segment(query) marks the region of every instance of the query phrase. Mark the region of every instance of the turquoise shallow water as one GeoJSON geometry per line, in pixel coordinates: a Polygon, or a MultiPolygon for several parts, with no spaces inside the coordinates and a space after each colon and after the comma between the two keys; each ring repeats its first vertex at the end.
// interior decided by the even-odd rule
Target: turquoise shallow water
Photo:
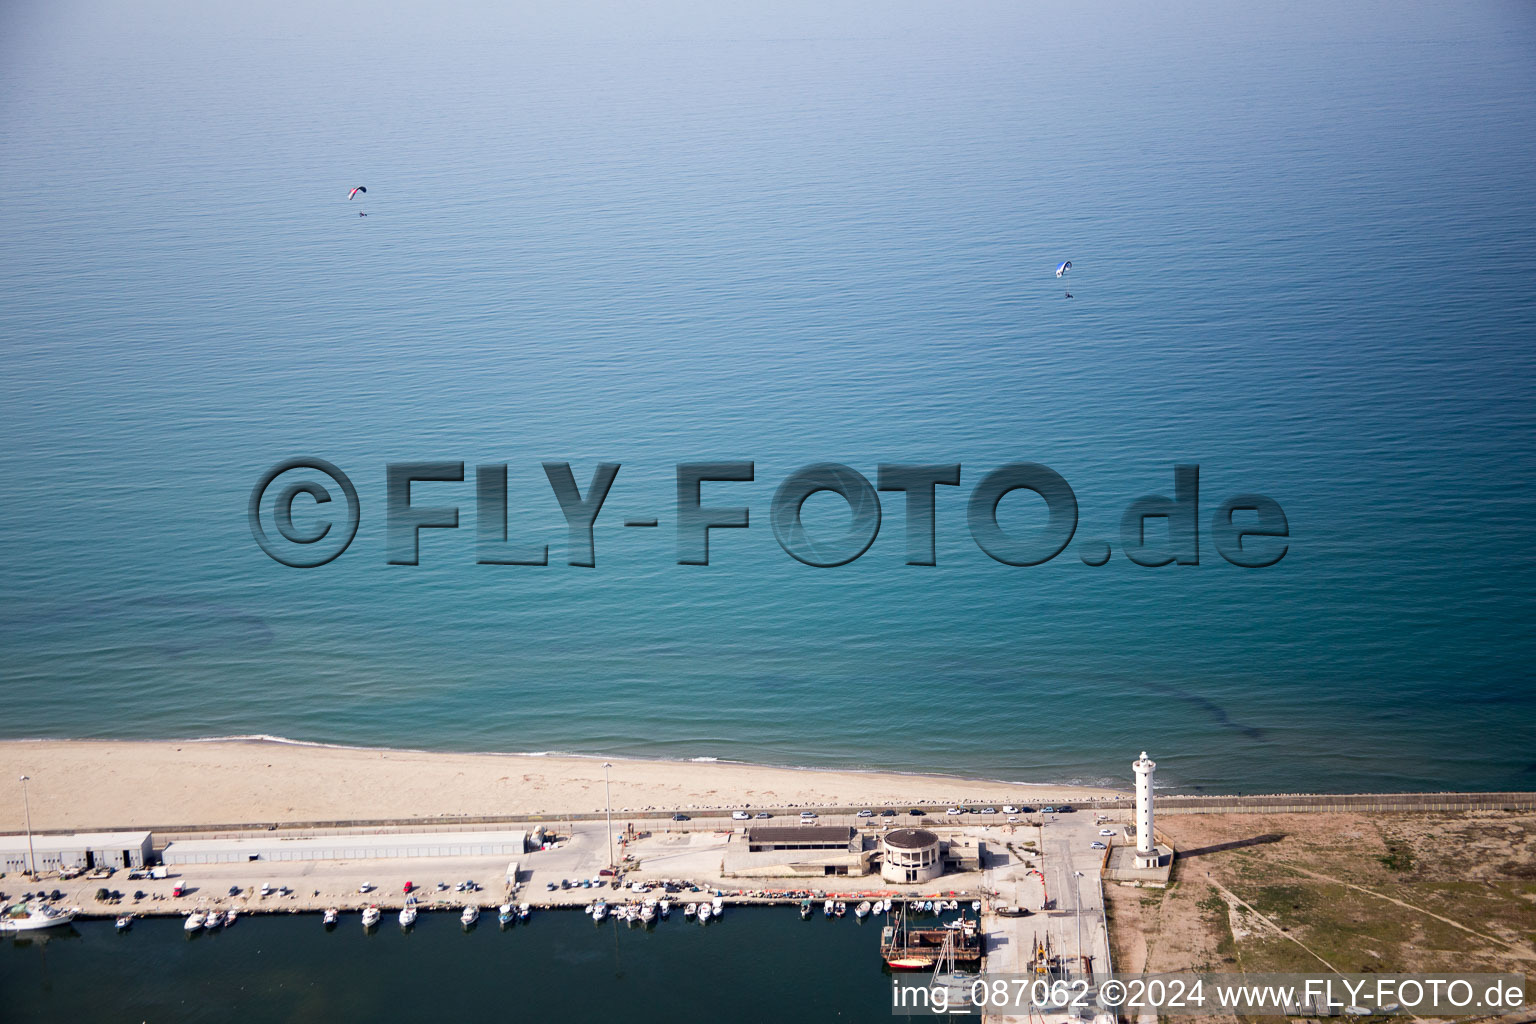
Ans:
{"type": "MultiPolygon", "coordinates": [[[[178,737],[265,733],[316,741],[455,749],[542,750],[973,773],[1029,781],[1125,781],[1136,751],[1154,750],[1167,785],[1227,789],[1528,788],[1533,782],[1532,520],[1536,238],[1533,19],[1523,5],[1296,7],[1263,15],[1215,4],[1158,16],[1077,4],[1027,13],[1005,5],[767,9],[728,17],[686,8],[449,9],[430,20],[385,8],[361,18],[277,7],[226,18],[169,5],[162,17],[7,7],[0,75],[0,494],[0,736],[178,737]],[[904,511],[893,493],[869,553],[841,569],[810,569],[780,551],[767,520],[774,487],[799,465],[842,461],[873,479],[879,462],[960,462],[963,486],[939,489],[936,567],[904,566],[904,511]],[[1221,560],[1203,523],[1200,566],[1139,567],[1119,552],[1119,513],[1138,495],[1171,492],[1174,463],[1200,464],[1203,521],[1226,496],[1257,490],[1284,506],[1293,537],[1278,566],[1244,571],[1221,560]],[[423,458],[508,463],[512,534],[552,545],[549,567],[475,565],[474,483],[417,485],[418,500],[461,506],[461,529],[426,534],[418,567],[386,565],[384,465],[423,458]],[[349,551],[318,570],[285,569],[259,552],[245,519],[248,492],[267,467],[296,454],[331,459],[357,482],[363,523],[349,551]],[[1013,460],[1046,463],[1070,481],[1082,510],[1075,544],[1046,566],[1009,567],[986,558],[966,533],[965,498],[986,471],[1013,460]],[[755,460],[754,483],[708,485],[709,502],[750,506],[751,528],[714,533],[710,567],[676,565],[673,466],[707,458],[755,460]],[[583,489],[600,460],[623,464],[597,525],[595,569],[565,565],[565,528],[539,462],[568,459],[583,489]],[[1104,537],[1117,548],[1106,566],[1084,566],[1076,542],[1104,537]],[[657,516],[658,530],[625,529],[627,516],[657,516]]],[[[844,513],[827,494],[806,504],[810,526],[835,532],[844,513]]],[[[1039,508],[1014,495],[1000,517],[1022,533],[1039,524],[1039,508]]]]}

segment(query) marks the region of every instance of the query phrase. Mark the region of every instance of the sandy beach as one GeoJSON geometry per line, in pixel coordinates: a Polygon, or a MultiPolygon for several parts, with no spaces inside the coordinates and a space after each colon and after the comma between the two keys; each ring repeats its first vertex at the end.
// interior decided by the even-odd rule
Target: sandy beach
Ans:
{"type": "MultiPolygon", "coordinates": [[[[0,800],[0,829],[20,831],[24,819],[19,775],[28,775],[32,825],[39,830],[198,825],[252,822],[280,823],[597,812],[604,808],[602,759],[586,757],[451,753],[300,745],[268,740],[165,741],[27,740],[0,742],[0,800]]],[[[728,763],[610,759],[613,810],[683,810],[750,805],[768,807],[851,805],[891,806],[907,803],[1032,803],[1117,795],[1116,791],[1086,787],[1022,785],[951,777],[868,772],[790,769],[728,763]]]]}

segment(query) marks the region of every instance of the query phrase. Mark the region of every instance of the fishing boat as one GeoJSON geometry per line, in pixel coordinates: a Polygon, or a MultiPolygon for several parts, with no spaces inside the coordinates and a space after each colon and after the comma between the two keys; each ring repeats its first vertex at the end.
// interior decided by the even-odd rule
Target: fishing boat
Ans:
{"type": "Polygon", "coordinates": [[[478,919],[480,914],[479,906],[471,905],[465,905],[462,911],[460,920],[462,925],[466,928],[473,926],[478,919]]]}
{"type": "Polygon", "coordinates": [[[847,904],[843,901],[837,901],[835,905],[835,915],[840,918],[846,915],[847,911],[847,904]]]}
{"type": "Polygon", "coordinates": [[[724,904],[723,897],[717,896],[713,898],[711,906],[713,917],[718,918],[722,916],[724,904]]]}
{"type": "Polygon", "coordinates": [[[41,902],[34,903],[24,902],[7,907],[0,915],[0,933],[15,933],[65,925],[71,922],[79,912],[79,908],[57,908],[41,902]]]}
{"type": "Polygon", "coordinates": [[[642,922],[648,924],[652,923],[657,919],[658,911],[658,905],[656,900],[647,899],[642,905],[640,909],[640,918],[642,922]]]}
{"type": "Polygon", "coordinates": [[[339,912],[337,909],[331,908],[324,911],[323,920],[324,926],[328,928],[334,928],[338,922],[339,912]]]}
{"type": "Polygon", "coordinates": [[[236,922],[238,912],[236,908],[232,908],[226,912],[224,923],[226,928],[236,922]]]}
{"type": "Polygon", "coordinates": [[[588,911],[595,922],[601,922],[608,916],[609,908],[607,903],[603,899],[598,899],[591,904],[588,911]]]}
{"type": "Polygon", "coordinates": [[[937,966],[942,958],[957,966],[980,966],[982,954],[980,935],[974,921],[966,920],[960,928],[911,928],[907,923],[906,905],[894,921],[883,928],[881,942],[881,957],[889,967],[899,970],[925,970],[937,966]]]}
{"type": "Polygon", "coordinates": [[[188,915],[184,923],[184,929],[188,932],[195,932],[199,930],[203,927],[206,920],[206,915],[200,911],[195,911],[188,915]]]}
{"type": "Polygon", "coordinates": [[[515,919],[515,912],[511,903],[503,903],[498,910],[498,922],[500,926],[505,927],[511,924],[515,919]]]}
{"type": "Polygon", "coordinates": [[[520,920],[527,921],[531,914],[531,906],[528,902],[519,903],[518,910],[518,916],[520,920]]]}
{"type": "Polygon", "coordinates": [[[800,912],[802,919],[809,919],[813,913],[813,905],[811,899],[804,899],[800,905],[800,912]]]}
{"type": "Polygon", "coordinates": [[[871,909],[871,905],[869,901],[862,901],[855,907],[854,911],[856,919],[861,920],[868,916],[871,909]]]}
{"type": "Polygon", "coordinates": [[[671,902],[666,899],[661,899],[658,904],[658,910],[661,918],[665,919],[669,917],[671,909],[671,902]]]}
{"type": "Polygon", "coordinates": [[[365,930],[370,929],[378,924],[382,915],[380,909],[375,905],[371,905],[363,911],[362,918],[362,924],[365,930]]]}
{"type": "Polygon", "coordinates": [[[835,902],[829,899],[823,900],[823,912],[824,916],[829,918],[835,915],[835,902]]]}
{"type": "Polygon", "coordinates": [[[224,920],[223,913],[217,909],[213,909],[208,911],[205,917],[204,926],[205,930],[212,930],[223,926],[224,920]]]}
{"type": "Polygon", "coordinates": [[[689,902],[684,905],[684,915],[685,919],[690,919],[694,918],[697,912],[697,906],[693,903],[689,902]]]}
{"type": "Polygon", "coordinates": [[[115,923],[116,930],[120,932],[128,930],[131,926],[134,918],[133,914],[122,914],[117,917],[115,923]]]}
{"type": "Polygon", "coordinates": [[[399,923],[402,928],[408,928],[412,927],[417,919],[418,913],[417,900],[413,897],[408,897],[405,905],[399,913],[399,923]]]}
{"type": "Polygon", "coordinates": [[[709,903],[700,902],[698,906],[697,918],[700,923],[706,923],[711,916],[712,908],[709,903]]]}

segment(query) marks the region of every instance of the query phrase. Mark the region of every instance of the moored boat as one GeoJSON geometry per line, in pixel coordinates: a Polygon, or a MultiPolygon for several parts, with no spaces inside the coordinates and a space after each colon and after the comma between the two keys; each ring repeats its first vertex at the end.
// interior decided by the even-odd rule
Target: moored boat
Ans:
{"type": "Polygon", "coordinates": [[[324,910],[323,921],[324,926],[328,928],[332,928],[336,926],[339,916],[339,911],[334,908],[324,910]]]}
{"type": "Polygon", "coordinates": [[[501,905],[498,910],[498,924],[504,927],[512,923],[515,919],[515,910],[510,902],[501,905]]]}
{"type": "Polygon", "coordinates": [[[518,910],[518,918],[523,921],[527,921],[531,914],[531,906],[528,902],[519,903],[518,910]]]}
{"type": "Polygon", "coordinates": [[[845,901],[837,901],[835,905],[835,915],[838,917],[842,917],[846,915],[847,911],[847,905],[845,901]]]}
{"type": "Polygon", "coordinates": [[[408,928],[412,927],[417,919],[418,913],[417,900],[413,897],[408,897],[405,905],[400,912],[398,919],[399,923],[402,928],[408,928]]]}
{"type": "Polygon", "coordinates": [[[224,922],[224,916],[221,910],[213,909],[207,912],[204,923],[205,930],[212,930],[223,926],[224,922]]]}
{"type": "Polygon", "coordinates": [[[695,903],[690,902],[685,904],[684,909],[684,915],[685,919],[690,919],[694,918],[697,912],[697,907],[695,903]]]}
{"type": "Polygon", "coordinates": [[[862,901],[855,907],[854,911],[856,919],[862,920],[869,915],[871,909],[871,905],[869,901],[862,901]]]}
{"type": "Polygon", "coordinates": [[[117,917],[115,923],[115,927],[117,931],[126,931],[131,927],[133,920],[133,914],[122,914],[117,917]]]}
{"type": "Polygon", "coordinates": [[[465,905],[461,913],[461,924],[467,928],[475,924],[479,917],[480,913],[479,907],[475,905],[465,905]]]}
{"type": "Polygon", "coordinates": [[[195,911],[188,915],[184,923],[184,929],[188,932],[195,932],[199,930],[203,927],[206,920],[206,915],[200,911],[195,911]]]}
{"type": "Polygon", "coordinates": [[[370,929],[378,924],[382,915],[380,909],[375,905],[371,905],[363,911],[362,918],[362,924],[365,929],[370,929]]]}
{"type": "Polygon", "coordinates": [[[800,909],[800,914],[803,919],[809,919],[813,913],[813,905],[811,899],[806,899],[801,902],[800,909]]]}

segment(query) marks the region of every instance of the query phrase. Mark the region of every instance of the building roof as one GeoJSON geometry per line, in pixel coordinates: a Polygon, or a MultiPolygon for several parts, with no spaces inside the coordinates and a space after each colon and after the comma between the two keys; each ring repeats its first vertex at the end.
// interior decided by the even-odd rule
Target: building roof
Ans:
{"type": "Polygon", "coordinates": [[[313,836],[262,836],[191,840],[174,840],[167,845],[169,855],[204,854],[229,851],[250,852],[266,849],[393,849],[399,847],[481,845],[508,845],[519,846],[526,843],[527,831],[472,831],[413,833],[368,833],[313,836]]]}
{"type": "Polygon", "coordinates": [[[759,843],[850,842],[855,831],[851,826],[803,826],[775,826],[753,827],[748,829],[748,842],[759,843]]]}
{"type": "Polygon", "coordinates": [[[905,828],[892,831],[882,838],[886,845],[898,849],[921,849],[937,843],[939,838],[936,833],[925,829],[905,828]]]}
{"type": "MultiPolygon", "coordinates": [[[[36,850],[49,852],[78,850],[83,848],[120,850],[127,848],[141,847],[151,836],[147,831],[133,832],[102,832],[61,835],[33,834],[32,845],[36,850]]],[[[28,840],[25,834],[15,835],[0,835],[0,850],[12,851],[28,849],[28,840]]]]}

